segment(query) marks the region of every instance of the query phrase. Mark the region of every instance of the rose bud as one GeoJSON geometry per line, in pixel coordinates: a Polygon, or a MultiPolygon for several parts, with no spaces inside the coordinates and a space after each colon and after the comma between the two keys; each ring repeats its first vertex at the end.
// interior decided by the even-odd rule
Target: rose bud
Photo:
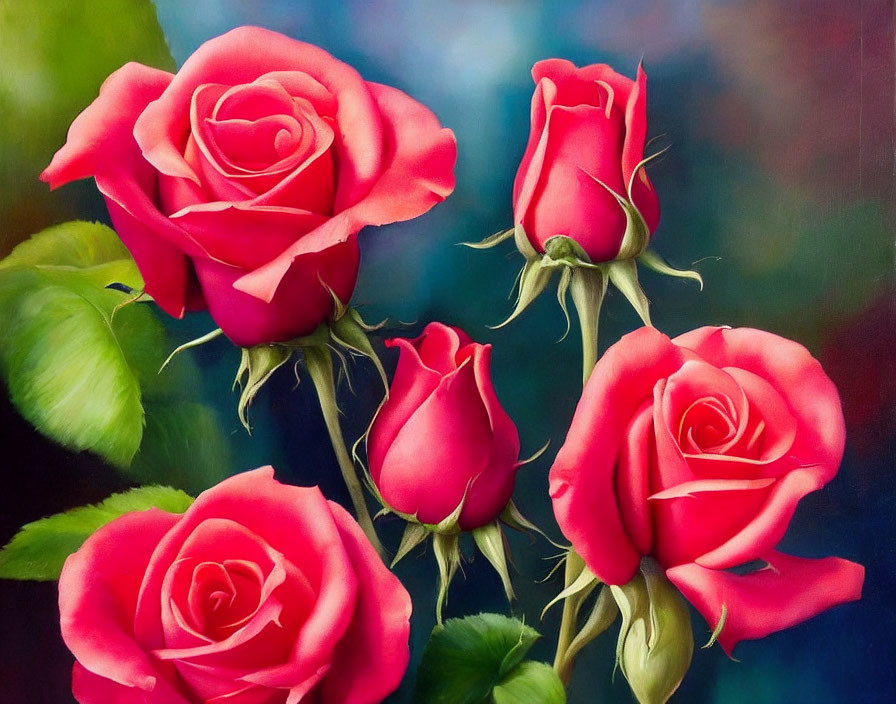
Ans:
{"type": "Polygon", "coordinates": [[[354,69],[319,48],[258,27],[240,27],[203,44],[175,74],[129,62],[106,79],[98,98],[73,121],[65,143],[41,176],[52,188],[92,175],[106,200],[112,221],[143,275],[146,292],[169,314],[182,318],[184,311],[207,308],[219,327],[236,344],[245,347],[307,336],[329,317],[336,298],[347,304],[354,289],[359,265],[358,232],[366,226],[414,219],[448,196],[454,188],[455,139],[430,110],[397,89],[364,80],[354,69]]]}
{"type": "Polygon", "coordinates": [[[513,184],[514,227],[468,246],[480,249],[490,248],[511,237],[527,261],[519,275],[515,308],[503,325],[520,315],[544,290],[555,272],[560,274],[557,295],[568,324],[566,297],[570,293],[582,327],[586,377],[596,359],[598,318],[607,287],[611,283],[620,290],[646,324],[650,324],[648,300],[639,283],[636,261],[659,273],[702,281],[698,272],[677,270],[647,247],[661,217],[658,198],[644,168],[658,153],[644,157],[647,128],[646,99],[646,75],[640,64],[634,82],[603,63],[578,68],[567,60],[554,58],[537,62],[531,72],[536,85],[531,105],[530,136],[513,184]]]}
{"type": "Polygon", "coordinates": [[[413,340],[398,338],[385,342],[388,347],[398,347],[401,352],[388,398],[372,425],[366,442],[370,475],[386,506],[399,513],[415,517],[419,523],[436,525],[450,517],[463,504],[455,523],[459,530],[469,531],[495,520],[507,506],[513,490],[520,444],[516,427],[498,402],[490,377],[491,346],[475,343],[461,330],[435,322],[428,325],[421,336],[413,340]]]}
{"type": "Polygon", "coordinates": [[[371,483],[384,507],[409,521],[392,566],[432,534],[434,553],[440,570],[440,589],[436,604],[436,616],[439,623],[448,588],[460,562],[459,533],[471,530],[476,545],[500,575],[508,600],[513,598],[501,522],[522,530],[539,530],[520,514],[511,499],[517,469],[526,462],[517,461],[520,445],[516,427],[499,404],[490,377],[490,345],[475,344],[462,330],[435,322],[428,325],[421,336],[413,340],[398,338],[386,342],[387,346],[400,348],[399,360],[388,397],[371,426],[366,440],[371,483]]]}
{"type": "Polygon", "coordinates": [[[409,664],[410,596],[395,576],[387,570],[353,518],[339,505],[326,500],[316,487],[298,487],[277,483],[269,466],[235,476],[202,493],[182,515],[155,509],[127,513],[98,529],[65,563],[58,583],[62,637],[76,658],[71,689],[79,704],[137,703],[163,704],[311,702],[333,704],[377,704],[396,689],[409,664]]]}
{"type": "Polygon", "coordinates": [[[809,559],[787,555],[776,550],[801,499],[834,478],[844,450],[844,421],[836,388],[810,353],[797,343],[761,330],[704,327],[671,339],[648,327],[629,334],[607,350],[588,380],[565,442],[550,472],[550,492],[559,526],[595,577],[610,585],[626,585],[636,576],[645,556],[654,558],[668,579],[704,617],[728,654],[740,640],[759,638],[802,622],[832,606],[861,598],[864,567],[840,558],[809,559]]]}
{"type": "Polygon", "coordinates": [[[643,167],[646,130],[646,75],[639,65],[635,82],[602,63],[579,68],[562,58],[537,62],[531,71],[536,87],[532,100],[530,137],[513,185],[514,223],[520,226],[537,253],[544,253],[549,238],[566,236],[578,243],[593,263],[640,255],[659,221],[659,201],[643,167]]]}

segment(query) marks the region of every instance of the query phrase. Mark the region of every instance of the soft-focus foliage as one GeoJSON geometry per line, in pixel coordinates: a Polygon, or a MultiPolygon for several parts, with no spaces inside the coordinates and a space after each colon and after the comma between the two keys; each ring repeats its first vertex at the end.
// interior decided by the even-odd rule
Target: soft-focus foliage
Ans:
{"type": "Polygon", "coordinates": [[[0,3],[0,44],[3,48],[3,67],[0,71],[0,113],[7,128],[0,131],[0,176],[0,257],[6,254],[20,240],[54,222],[84,215],[85,203],[99,203],[92,187],[78,186],[60,196],[52,196],[37,178],[64,140],[70,122],[96,95],[101,84],[112,71],[132,60],[168,70],[175,67],[156,17],[156,10],[150,0],[13,0],[0,3]]]}

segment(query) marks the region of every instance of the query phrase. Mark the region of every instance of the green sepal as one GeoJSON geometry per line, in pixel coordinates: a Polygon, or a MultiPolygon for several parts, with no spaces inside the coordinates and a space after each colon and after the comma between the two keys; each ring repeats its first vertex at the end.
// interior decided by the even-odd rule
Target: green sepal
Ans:
{"type": "MultiPolygon", "coordinates": [[[[522,532],[534,532],[540,535],[552,545],[563,550],[567,550],[568,546],[559,544],[554,541],[536,525],[526,518],[511,499],[500,515],[499,520],[515,530],[522,532]]],[[[535,455],[534,457],[527,461],[535,460],[535,455]]]]}
{"type": "Polygon", "coordinates": [[[702,277],[696,270],[680,270],[672,267],[657,253],[649,249],[645,249],[637,259],[649,269],[659,274],[694,280],[698,282],[701,291],[703,290],[704,284],[702,277]]]}
{"type": "Polygon", "coordinates": [[[623,294],[638,314],[645,326],[652,326],[649,313],[649,302],[639,282],[636,263],[633,259],[616,260],[608,264],[608,274],[610,282],[623,294]]]}
{"type": "Polygon", "coordinates": [[[559,342],[565,339],[571,328],[571,320],[569,314],[566,298],[572,279],[574,269],[568,267],[564,267],[561,272],[560,278],[557,285],[556,297],[564,317],[566,326],[564,332],[558,340],[559,342]]]}
{"type": "Polygon", "coordinates": [[[157,508],[173,513],[183,513],[193,503],[193,498],[179,490],[161,486],[144,486],[113,495],[98,504],[78,507],[25,525],[0,552],[0,578],[24,580],[49,581],[57,579],[68,556],[78,550],[89,536],[104,525],[128,512],[157,508]]]}
{"type": "Polygon", "coordinates": [[[478,242],[464,242],[458,243],[462,246],[465,246],[474,249],[488,249],[496,246],[514,236],[514,228],[501,231],[489,236],[478,242]]]}
{"type": "Polygon", "coordinates": [[[593,263],[581,245],[571,237],[560,235],[547,239],[545,243],[545,252],[541,259],[541,265],[548,268],[557,268],[561,267],[572,268],[589,268],[593,269],[600,268],[601,263],[593,263]]]}
{"type": "Polygon", "coordinates": [[[563,655],[563,661],[557,665],[561,680],[568,681],[575,659],[580,651],[589,643],[606,631],[615,620],[619,613],[618,607],[608,586],[603,584],[587,618],[570,643],[563,655]]]}
{"type": "Polygon", "coordinates": [[[416,547],[425,541],[431,533],[425,526],[419,523],[409,522],[406,526],[400,543],[397,551],[390,565],[390,569],[394,569],[398,562],[416,547]]]}
{"type": "Polygon", "coordinates": [[[438,595],[436,601],[436,619],[438,624],[442,624],[442,613],[443,607],[447,600],[448,589],[460,564],[459,534],[433,533],[433,544],[434,552],[438,566],[440,579],[438,595]]]}
{"type": "Polygon", "coordinates": [[[565,559],[575,561],[579,568],[575,573],[576,577],[544,607],[541,616],[542,620],[549,609],[556,604],[567,599],[573,598],[577,599],[576,614],[582,601],[600,584],[599,580],[574,551],[570,550],[565,559]]]}
{"type": "Polygon", "coordinates": [[[666,577],[662,569],[651,558],[645,558],[638,573],[627,585],[610,587],[622,615],[622,623],[617,644],[617,662],[640,704],[664,704],[678,688],[690,665],[693,652],[693,636],[688,608],[682,596],[666,577]]]}
{"type": "MultiPolygon", "coordinates": [[[[517,670],[530,648],[540,636],[537,631],[518,620],[497,614],[485,613],[450,620],[435,627],[424,651],[417,675],[415,701],[419,704],[491,704],[493,688],[504,682],[517,670]]],[[[529,700],[529,704],[539,704],[538,700],[529,700]]]]}
{"type": "Polygon", "coordinates": [[[251,428],[248,421],[248,409],[258,392],[276,370],[285,364],[293,354],[293,348],[285,344],[263,344],[248,348],[242,348],[241,361],[234,383],[242,388],[238,404],[238,415],[243,426],[251,433],[251,428]]]}
{"type": "Polygon", "coordinates": [[[545,289],[553,274],[553,269],[544,267],[538,259],[526,260],[519,277],[518,290],[514,309],[506,319],[492,328],[497,329],[505,326],[518,317],[545,289]]]}
{"type": "Polygon", "coordinates": [[[177,355],[188,349],[194,348],[206,343],[224,334],[221,328],[217,328],[206,334],[185,343],[179,346],[172,351],[162,364],[158,372],[161,373],[177,355]]]}
{"type": "Polygon", "coordinates": [[[542,662],[526,661],[521,663],[506,676],[492,691],[492,696],[495,704],[566,704],[566,693],[562,682],[551,666],[542,662]]]}
{"type": "Polygon", "coordinates": [[[718,621],[707,643],[700,648],[707,649],[714,645],[721,633],[726,623],[728,610],[727,608],[727,604],[723,603],[718,621]]]}
{"type": "Polygon", "coordinates": [[[570,288],[573,303],[577,313],[582,343],[583,355],[583,383],[587,380],[597,361],[598,349],[599,316],[609,281],[605,268],[601,267],[597,269],[585,269],[581,268],[573,270],[570,288]]]}
{"type": "Polygon", "coordinates": [[[515,597],[508,568],[506,552],[507,550],[506,541],[499,522],[495,521],[472,531],[475,544],[500,576],[508,601],[512,601],[515,597]]]}
{"type": "Polygon", "coordinates": [[[386,396],[388,396],[389,384],[385,370],[378,356],[374,350],[367,336],[368,330],[377,328],[366,325],[356,310],[349,308],[346,314],[330,322],[330,333],[334,342],[352,352],[366,357],[373,362],[382,381],[386,396]]]}
{"type": "Polygon", "coordinates": [[[521,224],[517,224],[513,230],[513,234],[514,242],[519,252],[528,260],[540,259],[540,255],[530,241],[521,224]]]}

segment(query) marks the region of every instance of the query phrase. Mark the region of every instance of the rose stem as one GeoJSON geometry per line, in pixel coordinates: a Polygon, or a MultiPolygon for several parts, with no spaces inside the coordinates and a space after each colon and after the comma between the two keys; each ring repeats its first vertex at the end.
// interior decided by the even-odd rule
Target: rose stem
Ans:
{"type": "MultiPolygon", "coordinates": [[[[581,334],[583,369],[583,388],[596,364],[598,353],[597,342],[598,326],[598,318],[603,296],[603,282],[600,278],[589,287],[585,286],[585,275],[575,270],[572,288],[573,303],[576,309],[581,334]],[[574,280],[577,274],[581,278],[574,280]]],[[[582,598],[580,593],[564,599],[556,652],[553,667],[566,687],[569,683],[574,662],[566,662],[566,653],[576,633],[578,611],[582,598]]],[[[583,559],[571,548],[565,559],[564,588],[568,588],[580,574],[584,566],[583,559]]]]}
{"type": "Polygon", "coordinates": [[[357,519],[363,531],[381,558],[385,558],[385,550],[377,535],[365,501],[363,489],[346,446],[342,433],[339,420],[339,411],[336,399],[332,359],[329,349],[325,347],[308,347],[303,350],[306,365],[317,392],[328,433],[345,483],[349,492],[357,519]]]}
{"type": "MultiPolygon", "coordinates": [[[[578,593],[570,596],[564,600],[556,653],[553,668],[565,686],[568,686],[572,671],[573,662],[566,662],[566,654],[572,641],[576,634],[577,617],[582,595],[578,593]]],[[[569,587],[582,571],[584,564],[581,558],[574,550],[570,549],[565,559],[565,587],[569,587]]]]}

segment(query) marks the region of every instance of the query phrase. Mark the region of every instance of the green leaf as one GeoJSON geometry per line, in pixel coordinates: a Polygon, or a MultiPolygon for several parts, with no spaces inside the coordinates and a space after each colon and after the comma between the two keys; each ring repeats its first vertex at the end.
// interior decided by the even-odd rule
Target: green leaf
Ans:
{"type": "MultiPolygon", "coordinates": [[[[6,257],[0,263],[0,269],[27,266],[58,267],[82,269],[88,269],[106,264],[131,260],[131,256],[116,234],[104,225],[95,222],[71,221],[45,229],[40,233],[21,243],[6,257]]],[[[126,272],[130,282],[120,281],[134,288],[142,288],[142,280],[132,263],[126,272]]]]}
{"type": "Polygon", "coordinates": [[[416,700],[422,704],[482,704],[488,701],[494,687],[503,681],[520,663],[539,635],[534,629],[515,619],[496,614],[485,613],[460,619],[450,619],[441,626],[435,628],[424,652],[418,673],[416,700]]]}
{"type": "Polygon", "coordinates": [[[18,246],[0,265],[0,368],[12,401],[21,414],[42,433],[73,450],[92,450],[117,466],[127,466],[140,446],[144,426],[140,382],[149,375],[141,361],[164,343],[162,328],[149,309],[140,305],[119,306],[133,296],[105,287],[116,282],[137,289],[144,285],[138,271],[113,231],[101,225],[73,221],[44,231],[18,246]]]}
{"type": "Polygon", "coordinates": [[[99,528],[125,513],[154,507],[173,513],[183,513],[192,504],[193,498],[178,490],[162,486],[144,486],[111,496],[96,505],[83,506],[27,524],[16,535],[0,552],[0,578],[47,581],[57,579],[67,557],[78,549],[89,536],[99,528]]]}
{"type": "Polygon", "coordinates": [[[527,661],[522,663],[509,674],[493,691],[494,704],[566,704],[566,695],[564,687],[558,676],[550,666],[545,663],[532,661],[527,661]]]}

